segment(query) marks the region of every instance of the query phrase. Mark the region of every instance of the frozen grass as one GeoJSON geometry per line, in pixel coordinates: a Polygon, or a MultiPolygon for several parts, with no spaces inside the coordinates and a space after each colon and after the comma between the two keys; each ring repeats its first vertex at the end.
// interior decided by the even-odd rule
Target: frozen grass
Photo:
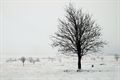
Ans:
{"type": "Polygon", "coordinates": [[[102,61],[97,59],[98,60],[93,61],[93,60],[86,59],[82,61],[82,70],[79,72],[75,71],[77,70],[77,58],[66,58],[62,57],[61,60],[62,58],[61,62],[59,59],[55,58],[55,60],[53,61],[46,59],[41,59],[40,62],[36,62],[35,64],[30,63],[26,61],[24,67],[22,66],[22,62],[18,61],[12,62],[7,62],[9,63],[4,62],[0,63],[0,80],[120,80],[120,62],[115,62],[115,61],[110,59],[102,61]],[[94,66],[92,69],[91,65],[94,64],[94,66]]]}

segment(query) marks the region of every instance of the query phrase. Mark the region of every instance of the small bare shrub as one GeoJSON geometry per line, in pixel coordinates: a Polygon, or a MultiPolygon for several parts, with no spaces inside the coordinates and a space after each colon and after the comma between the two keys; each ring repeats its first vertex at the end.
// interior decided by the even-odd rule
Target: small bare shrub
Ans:
{"type": "Polygon", "coordinates": [[[119,55],[117,54],[114,55],[116,61],[120,60],[119,59],[119,55]]]}
{"type": "Polygon", "coordinates": [[[20,60],[23,64],[23,67],[26,60],[26,58],[24,56],[20,58],[20,60]]]}

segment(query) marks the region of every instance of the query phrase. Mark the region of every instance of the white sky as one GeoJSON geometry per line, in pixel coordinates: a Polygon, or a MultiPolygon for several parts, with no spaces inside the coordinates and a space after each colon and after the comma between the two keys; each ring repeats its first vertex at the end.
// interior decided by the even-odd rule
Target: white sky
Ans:
{"type": "MultiPolygon", "coordinates": [[[[56,53],[57,53],[57,49],[53,49],[50,45],[51,44],[50,35],[54,35],[52,34],[57,31],[58,19],[59,18],[63,17],[65,15],[65,11],[64,10],[65,6],[69,4],[70,0],[0,0],[0,51],[1,53],[0,54],[6,56],[24,56],[28,55],[31,56],[52,55],[56,53]]],[[[103,40],[105,40],[109,43],[102,51],[102,52],[107,53],[119,53],[120,55],[120,1],[118,0],[71,0],[71,1],[77,9],[78,8],[82,8],[84,11],[93,15],[93,17],[100,26],[101,24],[102,30],[103,28],[102,32],[103,36],[102,35],[103,40]]]]}

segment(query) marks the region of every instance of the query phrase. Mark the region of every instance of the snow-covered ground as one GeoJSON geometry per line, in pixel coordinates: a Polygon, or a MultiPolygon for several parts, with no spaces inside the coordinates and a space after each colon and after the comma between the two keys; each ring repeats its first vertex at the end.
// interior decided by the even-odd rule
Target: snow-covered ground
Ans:
{"type": "Polygon", "coordinates": [[[82,64],[82,70],[79,72],[75,71],[77,70],[77,57],[68,57],[66,56],[62,57],[56,56],[58,57],[50,58],[51,57],[44,58],[40,58],[40,62],[35,62],[37,63],[33,64],[27,61],[25,62],[25,66],[22,65],[22,61],[21,63],[19,60],[11,62],[6,62],[6,60],[0,62],[0,80],[120,80],[120,59],[117,63],[114,58],[110,56],[104,56],[102,60],[100,57],[83,57],[82,64]],[[91,65],[94,65],[94,67],[91,67],[91,65]]]}

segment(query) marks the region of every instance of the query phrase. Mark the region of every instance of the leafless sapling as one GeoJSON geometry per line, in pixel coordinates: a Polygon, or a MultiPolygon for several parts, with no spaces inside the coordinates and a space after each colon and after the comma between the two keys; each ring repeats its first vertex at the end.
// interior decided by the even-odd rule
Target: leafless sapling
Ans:
{"type": "Polygon", "coordinates": [[[119,55],[117,54],[114,55],[116,61],[120,60],[119,59],[119,55]]]}
{"type": "Polygon", "coordinates": [[[23,67],[26,60],[26,58],[25,57],[21,57],[20,60],[23,64],[23,67]]]}

